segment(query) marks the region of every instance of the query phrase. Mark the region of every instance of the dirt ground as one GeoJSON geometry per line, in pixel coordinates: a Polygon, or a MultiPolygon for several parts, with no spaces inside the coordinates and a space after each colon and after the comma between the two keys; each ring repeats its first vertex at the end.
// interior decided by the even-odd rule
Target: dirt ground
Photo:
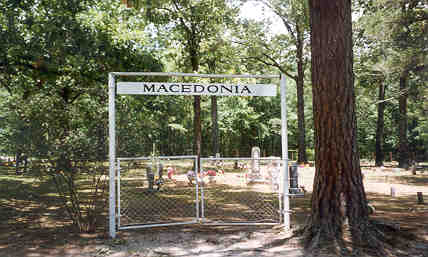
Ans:
{"type": "MultiPolygon", "coordinates": [[[[311,256],[311,253],[304,253],[300,242],[301,238],[291,232],[303,227],[308,214],[314,169],[310,167],[300,168],[299,184],[304,186],[307,191],[304,198],[291,199],[292,216],[291,217],[292,231],[285,231],[281,226],[253,227],[232,226],[226,227],[212,227],[200,225],[128,230],[120,231],[116,239],[109,239],[105,233],[91,234],[82,234],[70,233],[69,225],[59,226],[52,222],[51,215],[60,215],[46,206],[38,206],[37,212],[32,211],[23,214],[13,220],[0,223],[0,257],[57,257],[131,257],[190,256],[217,257],[236,256],[240,257],[249,256],[274,257],[279,256],[295,257],[311,256]]],[[[391,167],[381,168],[363,167],[365,189],[369,200],[375,209],[373,219],[392,224],[405,235],[409,235],[409,239],[402,242],[396,242],[397,248],[391,252],[391,256],[413,256],[428,257],[428,168],[415,175],[408,171],[391,167]],[[417,204],[416,192],[422,192],[425,199],[425,204],[417,204]],[[391,188],[395,194],[391,197],[391,188]]],[[[35,203],[30,201],[19,200],[22,207],[35,203]]],[[[2,206],[0,210],[7,210],[7,206],[2,206]]],[[[327,253],[319,256],[329,256],[327,253]]]]}

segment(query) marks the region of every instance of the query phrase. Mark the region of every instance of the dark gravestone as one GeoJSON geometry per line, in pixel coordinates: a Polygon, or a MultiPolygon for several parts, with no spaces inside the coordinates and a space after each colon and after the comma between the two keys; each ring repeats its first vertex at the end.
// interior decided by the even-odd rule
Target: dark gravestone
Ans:
{"type": "Polygon", "coordinates": [[[423,193],[421,192],[417,192],[418,204],[424,204],[423,195],[423,193]]]}
{"type": "Polygon", "coordinates": [[[157,190],[159,191],[161,187],[164,183],[163,176],[163,165],[164,164],[160,163],[158,165],[158,178],[155,182],[155,183],[157,186],[157,190]]]}
{"type": "Polygon", "coordinates": [[[299,188],[298,181],[298,167],[297,163],[293,163],[289,168],[290,186],[289,190],[290,194],[297,194],[301,193],[301,189],[299,188]]]}
{"type": "Polygon", "coordinates": [[[154,174],[152,168],[151,164],[150,166],[149,164],[146,169],[146,173],[148,182],[148,188],[149,190],[153,190],[154,180],[154,174]]]}
{"type": "Polygon", "coordinates": [[[163,165],[164,164],[160,163],[158,165],[158,173],[159,179],[162,179],[163,175],[163,165]]]}
{"type": "Polygon", "coordinates": [[[293,163],[289,168],[290,180],[290,188],[298,188],[298,168],[297,164],[293,163]]]}

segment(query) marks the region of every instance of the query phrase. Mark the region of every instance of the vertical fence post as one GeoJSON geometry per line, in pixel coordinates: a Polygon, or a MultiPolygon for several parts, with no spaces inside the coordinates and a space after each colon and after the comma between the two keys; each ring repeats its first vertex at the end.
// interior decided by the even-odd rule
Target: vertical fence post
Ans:
{"type": "Polygon", "coordinates": [[[283,181],[283,204],[284,226],[287,231],[290,229],[290,219],[289,188],[288,163],[288,146],[287,117],[286,94],[286,78],[284,74],[281,74],[280,84],[281,102],[281,133],[282,155],[282,160],[284,161],[282,170],[283,176],[284,174],[283,181]]]}
{"type": "Polygon", "coordinates": [[[108,85],[109,89],[109,146],[109,233],[111,238],[116,238],[116,227],[115,204],[116,199],[115,194],[115,154],[116,156],[115,149],[115,93],[116,95],[115,88],[115,79],[113,74],[109,72],[109,81],[108,85]]]}
{"type": "Polygon", "coordinates": [[[116,187],[117,199],[118,199],[117,204],[117,228],[119,229],[121,225],[120,222],[121,213],[120,198],[121,200],[120,191],[120,183],[121,173],[120,164],[120,160],[117,160],[117,183],[116,187]]]}
{"type": "MultiPolygon", "coordinates": [[[[202,207],[201,212],[202,218],[204,218],[204,212],[203,191],[201,191],[201,200],[199,200],[199,188],[198,175],[200,175],[196,172],[199,170],[198,164],[197,157],[194,159],[195,167],[194,172],[195,176],[196,186],[195,185],[196,195],[196,218],[198,222],[201,222],[200,213],[200,207],[201,209],[202,207]],[[200,206],[200,201],[201,202],[201,208],[200,206]]],[[[201,166],[203,165],[202,160],[200,160],[201,166]]],[[[203,186],[201,183],[201,190],[203,190],[203,186]]]]}

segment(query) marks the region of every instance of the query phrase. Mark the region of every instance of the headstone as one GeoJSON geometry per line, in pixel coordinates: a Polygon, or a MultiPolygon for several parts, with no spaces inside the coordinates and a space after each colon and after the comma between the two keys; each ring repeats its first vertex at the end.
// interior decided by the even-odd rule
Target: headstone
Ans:
{"type": "Polygon", "coordinates": [[[414,163],[411,167],[411,171],[413,175],[417,175],[417,163],[414,163]]]}
{"type": "Polygon", "coordinates": [[[271,179],[272,191],[276,191],[275,192],[279,190],[280,182],[280,162],[278,161],[271,161],[271,163],[269,165],[271,179]]]}
{"type": "Polygon", "coordinates": [[[215,159],[214,161],[215,156],[210,156],[208,157],[213,159],[211,160],[210,161],[210,165],[215,165],[216,161],[215,159]]]}
{"type": "Polygon", "coordinates": [[[391,197],[395,197],[396,196],[396,192],[394,187],[391,187],[391,197]]]}
{"type": "Polygon", "coordinates": [[[298,167],[297,163],[293,163],[290,167],[289,169],[290,179],[290,188],[293,189],[297,189],[298,187],[298,167]]]}
{"type": "Polygon", "coordinates": [[[158,167],[158,175],[159,179],[162,179],[163,177],[163,164],[159,162],[158,165],[157,169],[158,167]]]}
{"type": "MultiPolygon", "coordinates": [[[[238,160],[235,160],[234,163],[233,169],[239,169],[239,165],[238,160]]],[[[239,150],[235,150],[235,157],[238,158],[239,156],[239,150]]]]}
{"type": "Polygon", "coordinates": [[[157,186],[157,190],[159,191],[161,187],[164,183],[163,176],[163,164],[160,162],[159,161],[157,166],[158,172],[158,178],[155,182],[157,186]]]}
{"type": "Polygon", "coordinates": [[[423,193],[421,192],[417,192],[418,202],[418,204],[424,204],[423,195],[423,193]]]}
{"type": "Polygon", "coordinates": [[[260,158],[260,148],[258,147],[252,147],[251,154],[252,161],[251,164],[251,169],[253,173],[259,173],[260,171],[260,164],[258,159],[260,158]]]}
{"type": "Polygon", "coordinates": [[[218,158],[221,158],[220,153],[216,153],[216,156],[215,156],[217,159],[215,162],[216,167],[218,168],[223,166],[223,162],[222,160],[218,160],[218,158]]]}
{"type": "Polygon", "coordinates": [[[150,165],[148,165],[146,169],[146,174],[147,178],[149,185],[148,183],[148,188],[150,191],[153,190],[154,180],[154,174],[152,170],[152,166],[150,165]]]}

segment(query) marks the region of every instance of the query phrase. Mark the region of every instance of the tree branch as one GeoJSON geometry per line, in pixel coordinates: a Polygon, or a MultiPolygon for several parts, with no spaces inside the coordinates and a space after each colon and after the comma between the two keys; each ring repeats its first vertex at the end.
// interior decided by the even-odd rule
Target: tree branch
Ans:
{"type": "Polygon", "coordinates": [[[263,0],[262,3],[264,4],[274,12],[282,21],[284,25],[287,29],[290,34],[294,40],[297,40],[295,33],[295,32],[292,28],[288,19],[287,20],[288,16],[284,14],[279,11],[279,7],[276,7],[272,5],[268,2],[263,0]]]}
{"type": "Polygon", "coordinates": [[[293,79],[293,80],[297,81],[297,76],[291,75],[292,74],[288,72],[288,71],[283,68],[283,66],[278,63],[274,58],[269,55],[265,53],[262,53],[262,55],[266,57],[268,59],[273,63],[274,63],[273,67],[274,66],[280,69],[281,73],[282,72],[293,79]]]}

